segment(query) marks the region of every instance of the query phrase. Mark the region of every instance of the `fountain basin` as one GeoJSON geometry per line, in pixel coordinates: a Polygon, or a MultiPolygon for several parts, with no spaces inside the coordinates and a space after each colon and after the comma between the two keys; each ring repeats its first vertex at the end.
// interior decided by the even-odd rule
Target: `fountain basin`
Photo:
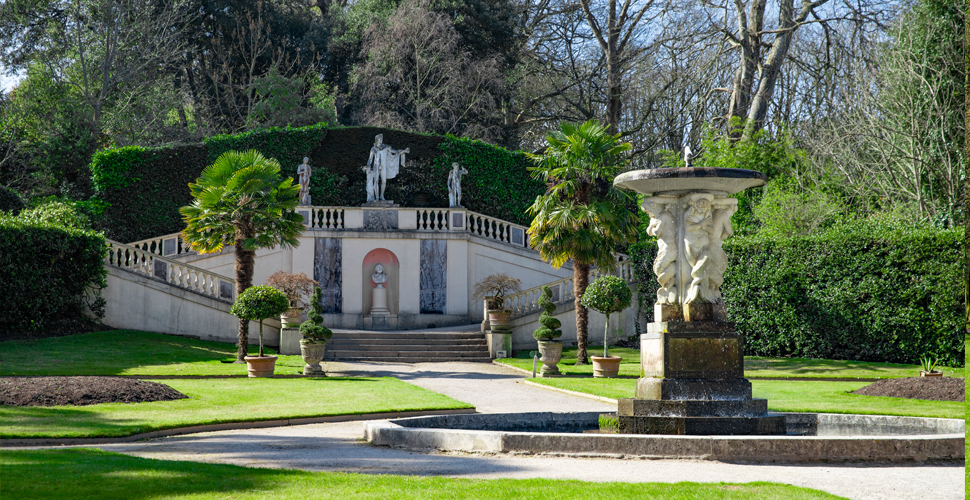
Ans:
{"type": "Polygon", "coordinates": [[[718,192],[730,195],[764,184],[768,178],[761,172],[743,169],[715,168],[690,168],[666,168],[630,171],[617,176],[614,180],[614,186],[650,196],[670,192],[718,192]]]}
{"type": "Polygon", "coordinates": [[[434,449],[450,451],[541,454],[574,454],[588,456],[618,456],[767,462],[774,461],[804,462],[860,460],[883,461],[946,459],[964,459],[964,420],[957,419],[813,413],[772,413],[785,416],[788,434],[769,436],[704,436],[621,434],[583,434],[583,431],[598,429],[599,412],[572,413],[527,413],[451,415],[407,418],[364,423],[365,437],[372,444],[418,449],[434,449]]]}

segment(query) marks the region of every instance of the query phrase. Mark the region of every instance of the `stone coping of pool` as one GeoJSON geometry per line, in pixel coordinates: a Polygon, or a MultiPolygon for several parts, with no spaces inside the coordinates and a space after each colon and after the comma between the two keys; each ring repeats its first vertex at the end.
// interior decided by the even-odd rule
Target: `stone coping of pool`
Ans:
{"type": "Polygon", "coordinates": [[[598,428],[599,411],[571,413],[511,413],[432,416],[369,422],[364,423],[365,438],[372,444],[416,449],[473,452],[693,459],[766,462],[866,461],[951,460],[964,458],[964,420],[958,419],[815,413],[778,413],[787,416],[789,434],[781,436],[705,436],[602,434],[581,432],[598,428]]]}

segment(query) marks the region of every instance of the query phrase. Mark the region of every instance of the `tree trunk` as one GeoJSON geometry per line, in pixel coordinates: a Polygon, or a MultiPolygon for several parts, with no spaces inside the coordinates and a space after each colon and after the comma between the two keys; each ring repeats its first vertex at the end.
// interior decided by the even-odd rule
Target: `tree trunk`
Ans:
{"type": "MultiPolygon", "coordinates": [[[[235,240],[235,250],[236,258],[235,262],[236,298],[252,285],[255,260],[255,250],[245,250],[242,243],[246,238],[244,231],[237,229],[235,240]]],[[[248,352],[248,344],[249,320],[239,319],[238,330],[237,359],[236,363],[241,363],[245,362],[244,358],[248,352]]]]}
{"type": "Polygon", "coordinates": [[[588,311],[581,303],[582,296],[586,289],[589,283],[589,272],[590,266],[587,264],[579,264],[574,261],[573,267],[574,273],[573,279],[574,287],[574,300],[576,317],[577,343],[578,348],[576,365],[584,365],[589,363],[587,350],[588,338],[588,311]]]}

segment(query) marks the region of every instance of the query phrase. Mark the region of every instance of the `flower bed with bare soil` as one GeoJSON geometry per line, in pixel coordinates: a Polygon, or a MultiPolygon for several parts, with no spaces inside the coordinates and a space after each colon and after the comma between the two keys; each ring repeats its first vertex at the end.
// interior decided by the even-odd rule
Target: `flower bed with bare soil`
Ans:
{"type": "Polygon", "coordinates": [[[878,381],[854,391],[853,394],[858,394],[872,396],[892,397],[941,401],[965,401],[965,378],[949,377],[909,377],[905,378],[886,379],[878,381]]]}
{"type": "Polygon", "coordinates": [[[184,394],[166,385],[154,382],[116,377],[92,376],[46,376],[44,377],[5,377],[0,380],[0,405],[11,406],[39,406],[90,405],[115,402],[134,403],[154,401],[168,401],[188,398],[184,394]]]}

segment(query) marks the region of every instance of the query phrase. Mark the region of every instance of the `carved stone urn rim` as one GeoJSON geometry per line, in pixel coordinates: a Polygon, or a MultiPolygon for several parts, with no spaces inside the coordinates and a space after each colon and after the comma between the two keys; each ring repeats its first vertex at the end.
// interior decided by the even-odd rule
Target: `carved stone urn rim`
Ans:
{"type": "Polygon", "coordinates": [[[621,174],[614,179],[614,186],[644,194],[655,195],[659,193],[683,194],[690,192],[702,192],[706,191],[721,192],[727,195],[733,194],[762,185],[767,181],[767,176],[762,172],[744,169],[682,167],[684,168],[663,168],[631,171],[621,174]]]}

